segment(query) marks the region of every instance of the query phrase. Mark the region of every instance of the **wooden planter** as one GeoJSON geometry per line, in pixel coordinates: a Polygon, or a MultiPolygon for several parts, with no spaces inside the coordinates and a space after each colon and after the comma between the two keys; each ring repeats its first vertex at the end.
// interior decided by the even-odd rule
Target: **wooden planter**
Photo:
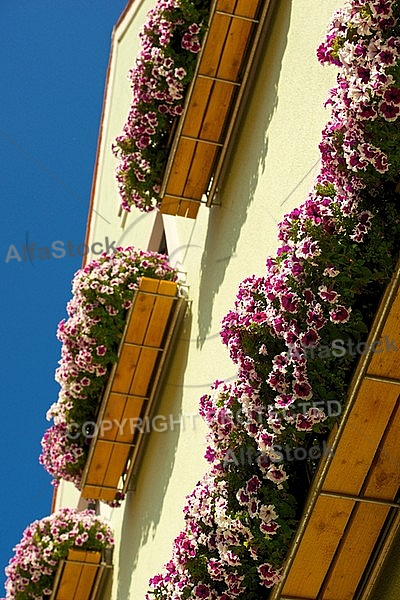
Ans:
{"type": "Polygon", "coordinates": [[[68,556],[66,560],[60,561],[56,575],[51,600],[95,600],[100,584],[101,580],[105,573],[105,569],[111,566],[110,562],[106,562],[101,552],[83,550],[74,548],[69,550],[68,556]]]}
{"type": "Polygon", "coordinates": [[[195,75],[187,94],[183,113],[178,122],[161,189],[162,200],[160,208],[162,213],[196,218],[202,196],[207,193],[207,205],[211,204],[216,191],[220,174],[249,77],[251,67],[255,58],[256,49],[261,38],[271,0],[214,0],[211,6],[208,31],[204,40],[202,50],[199,54],[195,75]]]}
{"type": "Polygon", "coordinates": [[[143,277],[128,315],[124,333],[120,346],[118,361],[113,367],[99,410],[96,429],[91,444],[81,483],[82,496],[86,498],[113,501],[126,491],[130,476],[135,465],[146,428],[141,426],[151,414],[162,368],[175,330],[182,315],[185,302],[180,295],[177,283],[143,277]]]}
{"type": "Polygon", "coordinates": [[[396,273],[379,307],[368,341],[370,345],[377,340],[381,340],[384,350],[379,353],[370,352],[362,357],[350,387],[348,402],[338,430],[331,434],[332,453],[320,467],[310,491],[300,526],[291,548],[283,573],[283,582],[273,590],[270,600],[316,599],[321,600],[366,600],[370,595],[381,565],[400,523],[398,493],[400,484],[400,291],[400,269],[396,273]],[[387,348],[392,339],[397,350],[387,348]]]}

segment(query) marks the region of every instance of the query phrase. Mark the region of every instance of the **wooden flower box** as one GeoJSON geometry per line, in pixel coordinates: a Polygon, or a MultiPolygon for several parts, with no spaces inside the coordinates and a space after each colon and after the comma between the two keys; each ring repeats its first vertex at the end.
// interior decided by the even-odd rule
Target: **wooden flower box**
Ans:
{"type": "Polygon", "coordinates": [[[263,33],[271,0],[214,0],[211,6],[208,31],[203,42],[202,51],[199,53],[195,75],[187,94],[183,113],[178,121],[161,189],[162,201],[160,207],[161,212],[168,214],[196,218],[202,196],[207,193],[207,205],[211,204],[216,191],[224,159],[228,150],[241,104],[244,97],[252,65],[256,55],[256,50],[263,33]]]}
{"type": "Polygon", "coordinates": [[[105,569],[111,567],[110,563],[106,561],[101,552],[95,551],[90,551],[74,548],[69,550],[67,559],[60,561],[56,575],[51,600],[95,600],[102,579],[105,573],[105,569]]]}
{"type": "Polygon", "coordinates": [[[113,367],[98,413],[97,424],[91,444],[81,483],[81,495],[86,498],[113,501],[126,491],[130,476],[135,465],[145,430],[140,424],[151,415],[162,369],[177,326],[182,316],[185,303],[177,283],[143,277],[128,314],[124,333],[120,344],[118,361],[113,367]]]}
{"type": "Polygon", "coordinates": [[[321,600],[344,600],[372,598],[371,591],[384,558],[400,524],[398,492],[400,487],[400,271],[399,267],[379,307],[368,341],[369,347],[376,340],[382,341],[383,352],[368,351],[360,360],[349,390],[348,402],[337,432],[332,432],[328,445],[332,447],[332,453],[320,467],[310,491],[298,532],[292,544],[284,570],[282,583],[275,587],[270,600],[316,599],[321,600]]]}

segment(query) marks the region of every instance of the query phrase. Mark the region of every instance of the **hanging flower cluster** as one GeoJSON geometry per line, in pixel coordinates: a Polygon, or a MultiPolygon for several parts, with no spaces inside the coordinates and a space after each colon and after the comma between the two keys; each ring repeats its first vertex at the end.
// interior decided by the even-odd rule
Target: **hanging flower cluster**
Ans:
{"type": "Polygon", "coordinates": [[[334,422],[339,419],[354,365],[365,349],[365,341],[382,291],[392,275],[400,251],[400,214],[395,182],[399,180],[400,165],[397,161],[396,125],[391,112],[382,107],[383,99],[395,105],[400,37],[398,2],[352,0],[334,17],[326,40],[317,51],[321,62],[332,62],[341,67],[337,87],[331,93],[332,119],[324,130],[321,148],[321,170],[306,201],[281,221],[277,233],[281,244],[276,257],[268,258],[264,277],[250,276],[240,286],[234,309],[223,320],[221,336],[238,368],[238,379],[233,385],[217,384],[214,392],[202,398],[200,411],[209,428],[206,457],[212,466],[185,504],[185,528],[174,542],[173,556],[161,574],[151,578],[148,599],[166,600],[191,598],[213,600],[258,599],[278,581],[292,535],[297,526],[305,496],[305,465],[312,477],[321,454],[309,454],[315,443],[324,442],[334,422]],[[378,112],[376,128],[371,127],[365,113],[368,103],[378,112]],[[352,159],[354,153],[363,162],[367,148],[376,153],[367,166],[352,159]],[[298,461],[288,450],[298,448],[298,461]],[[356,96],[357,85],[364,95],[356,96]],[[369,72],[359,72],[360,64],[369,72]],[[377,128],[384,132],[378,140],[377,128]]]}
{"type": "Polygon", "coordinates": [[[154,8],[148,13],[146,22],[140,34],[141,42],[141,54],[137,57],[135,67],[129,72],[133,91],[133,99],[123,134],[117,138],[113,150],[119,161],[117,176],[123,209],[130,212],[132,204],[145,212],[151,211],[158,203],[162,172],[166,163],[168,151],[168,140],[174,119],[182,113],[185,90],[193,77],[197,55],[201,48],[200,42],[205,30],[210,2],[197,0],[158,0],[154,8]]]}
{"type": "Polygon", "coordinates": [[[188,498],[184,509],[185,519],[185,530],[175,539],[172,559],[166,566],[164,573],[156,576],[151,581],[152,591],[157,599],[168,598],[219,598],[223,600],[239,597],[252,599],[263,597],[263,590],[279,581],[281,563],[285,556],[286,548],[297,523],[295,499],[288,489],[287,477],[280,463],[281,457],[277,454],[273,457],[257,450],[254,438],[249,438],[243,424],[243,417],[249,429],[258,421],[263,409],[257,390],[245,382],[237,382],[230,385],[221,383],[216,385],[213,393],[201,399],[200,413],[210,427],[206,457],[211,464],[210,470],[197,485],[194,491],[188,498]],[[257,415],[246,413],[246,408],[253,402],[257,403],[259,411],[257,415]]]}
{"type": "Polygon", "coordinates": [[[6,590],[6,600],[41,600],[45,598],[50,598],[59,561],[67,558],[69,549],[74,548],[98,551],[113,547],[114,542],[111,530],[93,511],[87,510],[80,512],[75,509],[64,508],[43,519],[35,521],[25,529],[22,539],[14,549],[15,553],[5,570],[7,578],[5,586],[6,590]]]}
{"type": "Polygon", "coordinates": [[[165,256],[152,252],[138,251],[132,247],[118,248],[115,253],[102,255],[89,263],[75,274],[72,286],[73,297],[67,305],[68,319],[59,323],[57,335],[62,344],[62,356],[56,374],[56,379],[61,387],[58,400],[48,411],[47,417],[54,420],[54,425],[47,430],[42,441],[42,453],[39,460],[53,477],[56,484],[61,478],[79,484],[90,443],[90,431],[84,432],[84,424],[95,421],[96,410],[112,364],[116,362],[119,343],[124,329],[126,312],[131,307],[133,295],[139,284],[139,279],[143,276],[160,279],[176,280],[176,271],[170,267],[165,256]]]}
{"type": "Polygon", "coordinates": [[[241,284],[233,311],[224,318],[221,335],[230,352],[231,358],[238,364],[240,376],[260,385],[265,399],[279,412],[282,427],[294,427],[300,431],[312,431],[320,420],[320,412],[311,410],[314,403],[324,411],[327,399],[344,400],[349,370],[356,354],[352,349],[360,343],[368,329],[372,309],[366,310],[368,293],[372,285],[382,287],[389,277],[393,262],[391,252],[396,243],[396,237],[387,236],[386,228],[396,227],[396,199],[388,200],[385,206],[375,207],[374,216],[365,206],[373,208],[377,199],[365,194],[350,214],[340,206],[340,197],[331,198],[323,196],[330,189],[317,186],[309,200],[285,218],[279,228],[279,237],[283,243],[276,258],[268,258],[266,277],[250,277],[241,284]],[[364,297],[364,309],[360,310],[358,297],[364,297]],[[380,252],[373,254],[378,242],[382,244],[380,252]],[[335,389],[333,394],[328,393],[329,388],[335,389]]]}
{"type": "Polygon", "coordinates": [[[321,150],[326,162],[337,162],[337,167],[357,172],[366,179],[376,177],[376,173],[385,173],[387,178],[396,178],[400,169],[400,154],[399,150],[400,134],[391,124],[400,116],[400,71],[399,64],[400,46],[397,2],[390,0],[375,1],[362,1],[348,3],[334,15],[326,39],[320,46],[317,53],[321,63],[331,63],[340,67],[337,84],[327,102],[332,108],[332,117],[325,130],[321,150]]]}

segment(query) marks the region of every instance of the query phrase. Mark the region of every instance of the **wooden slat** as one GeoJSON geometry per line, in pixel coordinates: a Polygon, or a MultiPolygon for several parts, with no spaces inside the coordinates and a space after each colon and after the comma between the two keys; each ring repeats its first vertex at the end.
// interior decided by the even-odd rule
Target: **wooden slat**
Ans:
{"type": "Polygon", "coordinates": [[[333,562],[323,594],[324,600],[352,600],[354,593],[362,576],[363,572],[389,512],[389,507],[375,504],[357,504],[341,541],[342,545],[338,549],[336,558],[333,562]]]}
{"type": "Polygon", "coordinates": [[[335,553],[355,503],[352,501],[319,496],[313,511],[312,517],[306,529],[301,543],[283,589],[283,595],[304,598],[316,598],[335,553]]]}
{"type": "Polygon", "coordinates": [[[186,214],[181,216],[185,216],[189,218],[195,219],[198,213],[200,203],[196,203],[192,201],[187,201],[185,208],[186,208],[186,214]]]}
{"type": "Polygon", "coordinates": [[[140,358],[140,347],[123,346],[119,358],[113,383],[113,391],[123,393],[130,387],[132,376],[136,369],[140,358]]]}
{"type": "Polygon", "coordinates": [[[182,196],[183,194],[187,178],[188,165],[192,164],[196,146],[196,142],[192,140],[181,139],[175,155],[172,170],[168,181],[168,185],[166,189],[166,195],[170,194],[174,196],[182,196]]]}
{"type": "Polygon", "coordinates": [[[134,442],[141,432],[141,417],[150,392],[156,367],[166,343],[166,331],[176,298],[178,288],[175,282],[143,277],[136,293],[120,349],[118,363],[112,374],[100,411],[100,416],[97,423],[97,431],[92,443],[87,470],[84,475],[84,479],[82,493],[84,497],[109,501],[114,500],[129,463],[134,442]]]}
{"type": "Polygon", "coordinates": [[[210,76],[216,76],[221,58],[229,31],[231,21],[231,17],[216,14],[214,17],[210,26],[210,30],[207,39],[202,55],[199,68],[199,73],[210,76]]]}
{"type": "MultiPolygon", "coordinates": [[[[351,523],[346,532],[340,550],[328,575],[325,592],[323,597],[327,600],[335,600],[338,596],[344,600],[351,600],[361,578],[389,511],[389,507],[375,504],[362,504],[357,506],[351,519],[351,523]],[[362,538],[363,543],[359,544],[362,538]]],[[[383,499],[389,501],[394,501],[400,486],[400,409],[398,401],[383,440],[375,455],[374,461],[363,490],[362,496],[368,498],[383,499]]]]}
{"type": "Polygon", "coordinates": [[[91,597],[91,593],[96,576],[98,572],[98,566],[96,565],[87,564],[82,569],[78,585],[75,591],[75,594],[70,596],[69,599],[73,598],[75,600],[89,600],[91,597]]]}
{"type": "Polygon", "coordinates": [[[146,396],[149,388],[154,367],[158,358],[158,350],[151,350],[146,348],[141,350],[138,365],[134,375],[128,392],[133,395],[146,396]]]}
{"type": "Polygon", "coordinates": [[[221,142],[221,137],[228,113],[229,108],[235,89],[231,84],[220,82],[215,82],[213,86],[207,110],[204,111],[204,117],[201,128],[200,137],[203,139],[217,142],[221,142]]]}
{"type": "Polygon", "coordinates": [[[203,122],[204,115],[206,111],[213,86],[213,80],[201,78],[197,78],[195,83],[191,100],[186,114],[182,131],[183,135],[194,137],[198,137],[200,133],[203,122]]]}
{"type": "Polygon", "coordinates": [[[107,489],[103,487],[95,485],[90,485],[86,484],[82,490],[83,497],[90,499],[96,500],[100,500],[104,502],[114,502],[116,495],[116,489],[107,489]]]}
{"type": "Polygon", "coordinates": [[[129,397],[111,392],[109,398],[103,420],[104,424],[102,427],[100,423],[100,431],[99,438],[109,440],[116,440],[126,442],[130,442],[134,435],[143,406],[146,401],[143,397],[129,397]]]}
{"type": "Polygon", "coordinates": [[[156,300],[154,294],[158,293],[160,280],[147,278],[143,278],[138,294],[133,307],[133,311],[125,337],[125,341],[129,343],[142,344],[144,340],[147,331],[148,323],[154,308],[155,300],[156,300]],[[143,293],[140,292],[149,292],[149,294],[143,293]]]}
{"type": "Polygon", "coordinates": [[[75,595],[79,582],[81,574],[83,567],[83,565],[75,563],[70,563],[66,562],[62,574],[61,578],[56,595],[56,600],[70,600],[75,597],[75,595]]]}
{"type": "Polygon", "coordinates": [[[219,10],[230,13],[234,13],[237,2],[237,0],[219,0],[216,6],[216,10],[219,10]]]}
{"type": "Polygon", "coordinates": [[[368,497],[382,498],[388,500],[394,500],[400,486],[400,403],[398,398],[391,420],[390,426],[387,431],[382,444],[378,450],[370,473],[364,495],[368,497]]]}
{"type": "MultiPolygon", "coordinates": [[[[68,553],[67,560],[72,561],[85,562],[87,553],[87,551],[80,548],[73,547],[68,550],[68,553]]],[[[98,556],[98,562],[100,562],[100,553],[96,553],[98,556]]]]}
{"type": "Polygon", "coordinates": [[[199,209],[200,203],[199,201],[181,200],[178,208],[175,215],[179,216],[191,218],[195,218],[197,215],[199,209]]]}
{"type": "Polygon", "coordinates": [[[86,482],[89,485],[101,486],[104,480],[109,465],[112,446],[111,444],[100,439],[96,439],[95,442],[94,452],[92,457],[89,471],[86,482]]]}
{"type": "Polygon", "coordinates": [[[57,589],[54,596],[55,600],[90,600],[91,594],[101,559],[101,553],[96,551],[88,551],[72,548],[69,551],[67,560],[65,561],[57,589]]]}
{"type": "Polygon", "coordinates": [[[180,205],[180,200],[176,198],[166,195],[163,198],[161,203],[159,207],[160,212],[164,214],[176,215],[180,205]]]}
{"type": "Polygon", "coordinates": [[[257,14],[259,4],[260,4],[259,0],[237,0],[236,5],[234,10],[234,14],[244,16],[250,18],[255,18],[257,14]]]}
{"type": "Polygon", "coordinates": [[[128,459],[130,450],[130,446],[128,445],[115,444],[110,446],[110,457],[108,467],[105,473],[104,478],[102,483],[105,488],[114,488],[114,496],[117,489],[118,491],[121,477],[124,473],[128,459]]]}
{"type": "Polygon", "coordinates": [[[164,335],[166,324],[170,315],[176,293],[176,283],[169,281],[161,281],[158,290],[159,295],[155,300],[153,311],[149,319],[147,329],[143,340],[145,345],[157,348],[161,347],[164,335]]]}
{"type": "Polygon", "coordinates": [[[379,445],[392,412],[397,403],[398,391],[391,384],[373,381],[364,380],[362,384],[355,404],[348,418],[346,426],[324,482],[323,489],[350,494],[358,494],[363,484],[373,460],[376,449],[379,445]]]}
{"type": "Polygon", "coordinates": [[[158,353],[157,349],[149,349],[141,349],[138,364],[133,376],[129,391],[130,395],[136,395],[145,396],[147,395],[153,372],[158,357],[158,353]]]}
{"type": "Polygon", "coordinates": [[[191,218],[196,218],[200,205],[200,199],[196,200],[183,199],[179,199],[171,197],[172,196],[165,195],[160,206],[160,211],[164,214],[168,214],[191,218]]]}
{"type": "Polygon", "coordinates": [[[185,217],[187,214],[189,207],[190,201],[182,200],[179,203],[179,205],[176,211],[176,215],[179,216],[185,217]]]}
{"type": "Polygon", "coordinates": [[[119,425],[123,423],[124,417],[126,410],[126,405],[128,398],[122,394],[117,394],[111,392],[107,404],[102,421],[99,425],[99,438],[112,441],[113,440],[120,436],[119,425]]]}
{"type": "Polygon", "coordinates": [[[190,167],[188,178],[185,186],[184,193],[186,195],[190,198],[199,197],[199,200],[206,189],[217,150],[217,147],[206,143],[199,142],[196,146],[196,150],[194,156],[193,161],[190,167]]]}
{"type": "Polygon", "coordinates": [[[251,22],[238,19],[232,19],[230,25],[228,35],[225,42],[224,51],[222,54],[217,71],[217,77],[235,82],[238,79],[243,62],[243,58],[253,26],[251,22]]]}
{"type": "Polygon", "coordinates": [[[380,339],[383,345],[377,348],[378,352],[374,353],[368,369],[368,373],[386,377],[392,376],[395,372],[400,380],[400,371],[399,367],[400,361],[400,291],[399,289],[395,298],[388,318],[385,324],[380,339]],[[383,348],[382,352],[378,351],[383,348]]]}

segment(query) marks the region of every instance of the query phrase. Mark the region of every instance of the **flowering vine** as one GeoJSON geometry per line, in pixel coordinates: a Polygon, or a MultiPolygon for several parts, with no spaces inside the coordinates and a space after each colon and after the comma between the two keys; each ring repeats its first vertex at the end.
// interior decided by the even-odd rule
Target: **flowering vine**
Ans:
{"type": "Polygon", "coordinates": [[[271,585],[279,580],[280,566],[297,520],[296,502],[278,455],[272,461],[266,454],[258,452],[255,437],[249,436],[249,431],[256,430],[264,409],[258,390],[243,381],[231,384],[217,383],[213,392],[201,399],[200,413],[210,427],[206,457],[212,466],[188,498],[184,509],[186,526],[174,542],[173,556],[164,573],[156,576],[150,581],[156,598],[173,598],[178,591],[180,598],[221,598],[225,600],[234,597],[261,598],[266,585],[271,585]],[[257,405],[258,413],[246,411],[250,404],[257,405]],[[243,418],[247,424],[243,428],[243,418]]]}
{"type": "Polygon", "coordinates": [[[162,573],[152,578],[147,599],[195,598],[222,600],[267,598],[269,589],[278,582],[290,541],[297,527],[308,486],[322,453],[311,453],[311,449],[323,445],[346,400],[347,389],[358,355],[365,352],[365,339],[372,322],[382,290],[389,280],[400,254],[400,220],[397,188],[400,172],[397,118],[400,113],[399,86],[400,62],[399,3],[385,0],[351,0],[334,16],[325,41],[318,48],[319,61],[339,66],[338,84],[330,93],[331,119],[322,134],[320,172],[306,201],[285,217],[278,227],[279,248],[276,256],[267,259],[265,276],[249,276],[240,286],[234,309],[223,319],[221,336],[239,370],[235,384],[216,384],[214,392],[201,398],[200,412],[209,427],[206,456],[211,466],[185,505],[185,527],[174,543],[172,558],[162,573]],[[282,449],[298,449],[298,460],[282,449]],[[333,402],[336,410],[328,410],[333,402]]]}
{"type": "Polygon", "coordinates": [[[317,53],[320,62],[337,65],[340,69],[336,87],[332,89],[327,104],[332,107],[332,117],[324,131],[324,138],[321,144],[321,152],[327,164],[335,163],[335,168],[346,169],[357,173],[365,180],[374,180],[378,174],[385,174],[386,179],[397,178],[400,168],[400,154],[398,150],[400,138],[399,130],[392,125],[400,115],[400,72],[399,57],[400,47],[398,15],[399,7],[397,1],[387,0],[372,2],[361,0],[346,3],[343,9],[336,12],[330,24],[327,37],[319,47],[317,53]]]}
{"type": "Polygon", "coordinates": [[[93,260],[75,274],[72,286],[73,297],[67,305],[68,319],[63,319],[58,326],[57,336],[62,343],[61,359],[56,374],[56,379],[61,387],[58,400],[48,411],[47,417],[54,420],[54,424],[46,432],[42,441],[42,452],[39,461],[54,478],[55,485],[62,478],[79,485],[91,441],[90,431],[85,432],[84,423],[96,422],[96,414],[100,399],[112,365],[116,362],[119,343],[124,329],[126,312],[131,307],[133,295],[139,284],[140,277],[145,276],[159,279],[176,280],[176,271],[170,267],[165,256],[152,252],[138,251],[132,247],[120,248],[111,254],[104,253],[97,259],[93,260]]]}
{"type": "Polygon", "coordinates": [[[198,0],[158,0],[154,8],[148,13],[146,22],[140,34],[141,42],[141,51],[129,75],[133,91],[133,98],[128,117],[121,136],[117,138],[113,148],[114,154],[119,160],[117,171],[117,179],[122,200],[121,208],[130,212],[132,204],[145,212],[151,211],[157,205],[162,177],[168,154],[168,141],[174,120],[182,113],[185,91],[194,74],[197,56],[201,48],[201,40],[205,30],[210,1],[198,0]]]}
{"type": "Polygon", "coordinates": [[[35,521],[25,529],[22,539],[14,549],[15,553],[5,570],[7,578],[5,586],[6,590],[6,600],[29,600],[50,598],[59,561],[67,558],[69,549],[74,548],[88,550],[101,551],[106,548],[112,548],[114,544],[113,536],[109,527],[92,510],[79,511],[75,509],[64,508],[43,519],[35,521]]]}

